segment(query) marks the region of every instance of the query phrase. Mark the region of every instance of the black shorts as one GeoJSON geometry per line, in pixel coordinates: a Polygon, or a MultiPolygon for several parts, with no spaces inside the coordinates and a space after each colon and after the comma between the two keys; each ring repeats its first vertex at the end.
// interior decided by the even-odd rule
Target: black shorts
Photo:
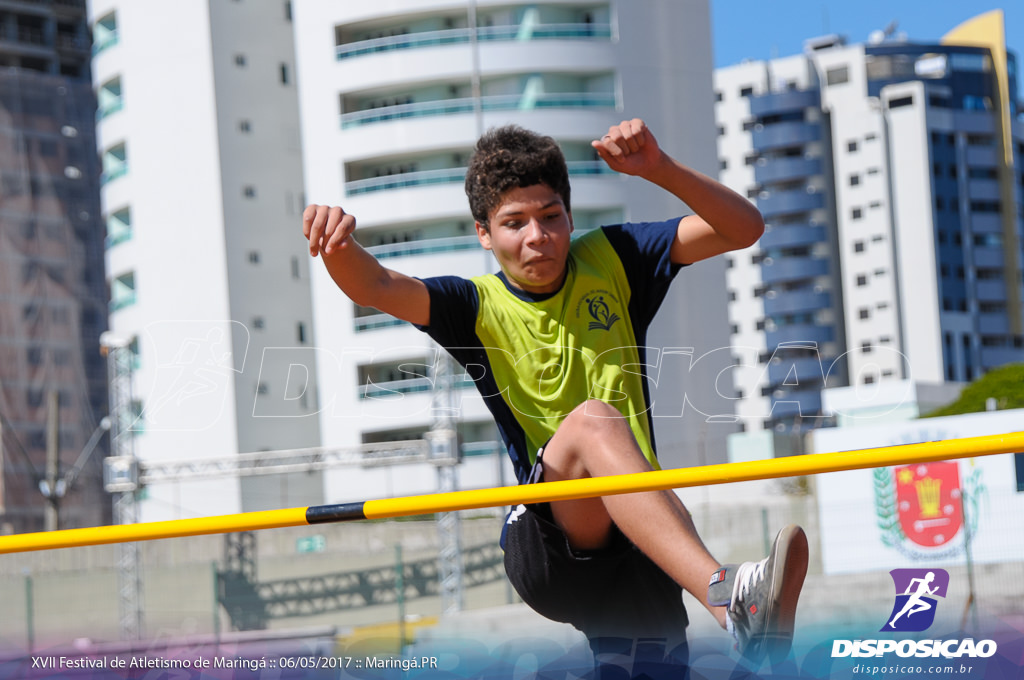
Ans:
{"type": "Polygon", "coordinates": [[[611,541],[607,547],[594,551],[576,551],[571,549],[563,532],[555,523],[548,502],[517,507],[509,516],[505,534],[505,568],[509,579],[523,601],[540,614],[552,620],[571,624],[592,639],[597,637],[662,638],[672,641],[684,641],[688,618],[682,599],[682,588],[636,547],[613,524],[611,541]]]}

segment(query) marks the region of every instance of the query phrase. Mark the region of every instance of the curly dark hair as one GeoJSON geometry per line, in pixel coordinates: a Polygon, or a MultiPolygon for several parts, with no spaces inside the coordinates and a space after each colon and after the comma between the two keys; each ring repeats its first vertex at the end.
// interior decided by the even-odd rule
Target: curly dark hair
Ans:
{"type": "Polygon", "coordinates": [[[473,218],[489,230],[489,215],[500,205],[502,195],[511,189],[545,184],[561,197],[567,212],[570,210],[570,189],[567,166],[563,153],[554,139],[514,125],[508,125],[488,130],[478,141],[468,166],[465,183],[465,188],[473,218]]]}

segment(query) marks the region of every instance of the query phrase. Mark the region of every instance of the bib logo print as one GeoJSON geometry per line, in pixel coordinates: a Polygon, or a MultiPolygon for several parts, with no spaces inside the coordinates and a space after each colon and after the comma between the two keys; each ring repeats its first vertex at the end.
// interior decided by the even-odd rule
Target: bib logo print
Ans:
{"type": "Polygon", "coordinates": [[[580,308],[584,302],[591,320],[588,326],[588,330],[610,330],[615,323],[622,318],[613,311],[606,298],[610,299],[612,303],[618,305],[618,300],[611,293],[601,290],[595,290],[585,295],[577,309],[577,319],[580,314],[580,308]]]}
{"type": "Polygon", "coordinates": [[[895,569],[890,572],[894,582],[896,593],[893,609],[881,631],[922,632],[931,626],[935,617],[938,597],[945,598],[949,583],[949,573],[942,569],[933,568],[929,569],[895,569]]]}

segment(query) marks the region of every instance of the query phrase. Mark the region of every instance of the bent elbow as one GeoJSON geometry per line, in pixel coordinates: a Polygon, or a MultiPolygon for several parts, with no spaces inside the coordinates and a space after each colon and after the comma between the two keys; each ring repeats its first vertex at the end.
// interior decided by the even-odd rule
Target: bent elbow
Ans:
{"type": "Polygon", "coordinates": [[[748,248],[756,244],[765,232],[765,225],[764,220],[760,212],[755,211],[745,222],[742,229],[739,232],[741,238],[737,239],[736,250],[748,248]]]}

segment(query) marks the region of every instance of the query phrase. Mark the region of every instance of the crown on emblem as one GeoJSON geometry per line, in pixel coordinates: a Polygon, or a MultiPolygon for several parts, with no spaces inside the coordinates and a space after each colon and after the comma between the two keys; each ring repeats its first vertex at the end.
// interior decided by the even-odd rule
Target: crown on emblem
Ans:
{"type": "Polygon", "coordinates": [[[925,478],[915,483],[922,518],[930,518],[939,517],[941,513],[939,509],[941,480],[932,478],[925,478]]]}

